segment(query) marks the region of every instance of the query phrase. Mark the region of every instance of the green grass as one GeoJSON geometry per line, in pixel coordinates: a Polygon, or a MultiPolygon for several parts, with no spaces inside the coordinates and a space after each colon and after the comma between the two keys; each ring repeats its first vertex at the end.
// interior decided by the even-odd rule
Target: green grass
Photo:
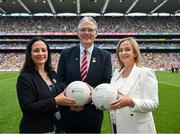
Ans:
{"type": "MultiPolygon", "coordinates": [[[[157,76],[159,83],[159,98],[160,104],[158,108],[154,113],[154,117],[156,125],[157,131],[159,133],[180,133],[180,100],[179,102],[180,94],[180,73],[176,74],[173,74],[169,72],[157,72],[157,76]]],[[[19,122],[22,115],[20,110],[19,107],[16,94],[16,81],[18,74],[17,72],[0,72],[0,133],[13,133],[18,132],[19,122]]],[[[110,133],[109,120],[108,114],[109,113],[105,112],[104,120],[103,122],[102,133],[110,133]]]]}
{"type": "Polygon", "coordinates": [[[176,74],[172,74],[171,72],[158,72],[157,75],[158,80],[159,84],[159,98],[160,104],[158,108],[154,113],[155,122],[156,122],[157,131],[161,133],[165,133],[163,132],[170,133],[180,133],[180,100],[179,102],[180,94],[180,73],[176,74]]]}
{"type": "Polygon", "coordinates": [[[16,81],[18,73],[16,72],[0,72],[0,133],[7,133],[18,132],[18,128],[20,117],[21,119],[21,114],[18,103],[16,95],[16,81]]]}

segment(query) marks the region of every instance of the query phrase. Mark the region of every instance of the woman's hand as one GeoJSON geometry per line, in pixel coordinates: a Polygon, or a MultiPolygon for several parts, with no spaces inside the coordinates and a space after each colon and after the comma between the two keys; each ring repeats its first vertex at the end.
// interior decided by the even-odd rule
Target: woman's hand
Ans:
{"type": "Polygon", "coordinates": [[[75,100],[72,99],[67,97],[66,95],[65,97],[65,91],[64,91],[55,97],[55,101],[57,105],[68,106],[72,106],[70,107],[75,106],[76,103],[75,100]]]}
{"type": "Polygon", "coordinates": [[[134,107],[134,103],[131,97],[130,97],[119,92],[118,91],[119,95],[118,99],[111,102],[110,104],[110,108],[115,109],[117,109],[125,106],[134,107]]]}

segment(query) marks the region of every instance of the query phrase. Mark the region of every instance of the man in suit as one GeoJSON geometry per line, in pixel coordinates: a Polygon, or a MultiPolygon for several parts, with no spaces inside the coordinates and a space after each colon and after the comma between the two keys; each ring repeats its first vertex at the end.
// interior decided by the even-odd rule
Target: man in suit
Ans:
{"type": "MultiPolygon", "coordinates": [[[[78,36],[80,39],[80,45],[75,46],[70,48],[68,48],[62,51],[58,66],[57,77],[58,88],[65,89],[68,84],[74,81],[84,81],[90,86],[92,90],[98,85],[102,83],[109,83],[111,78],[112,72],[111,56],[109,52],[100,49],[93,44],[97,35],[97,24],[95,20],[91,17],[85,17],[80,20],[78,27],[78,36]],[[87,70],[83,76],[82,75],[83,57],[85,54],[87,56],[87,64],[85,65],[87,70]]],[[[65,130],[66,133],[101,133],[101,127],[103,119],[103,112],[95,108],[91,101],[82,107],[76,108],[78,107],[61,107],[61,112],[65,130]]]]}

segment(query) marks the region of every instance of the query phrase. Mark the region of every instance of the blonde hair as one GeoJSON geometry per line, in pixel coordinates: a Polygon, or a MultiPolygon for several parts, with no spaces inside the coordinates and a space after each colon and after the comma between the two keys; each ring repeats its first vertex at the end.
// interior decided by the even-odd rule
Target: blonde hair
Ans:
{"type": "Polygon", "coordinates": [[[132,45],[133,51],[135,55],[135,64],[140,67],[142,67],[143,66],[142,59],[140,52],[140,50],[138,44],[134,38],[132,37],[126,37],[128,38],[124,38],[119,41],[117,46],[116,53],[120,67],[120,71],[124,66],[124,65],[122,61],[120,60],[119,53],[120,45],[125,41],[127,41],[132,45]]]}

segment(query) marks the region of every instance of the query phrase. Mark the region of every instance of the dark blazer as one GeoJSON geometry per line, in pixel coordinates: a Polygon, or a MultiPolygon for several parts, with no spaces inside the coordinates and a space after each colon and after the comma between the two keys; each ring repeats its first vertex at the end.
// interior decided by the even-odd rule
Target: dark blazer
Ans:
{"type": "MultiPolygon", "coordinates": [[[[99,110],[96,109],[95,106],[90,103],[84,106],[84,110],[81,112],[73,112],[69,110],[69,107],[62,107],[61,110],[63,124],[65,125],[65,132],[69,132],[74,133],[76,132],[81,133],[100,133],[103,117],[103,112],[99,110]]],[[[74,81],[81,81],[80,70],[80,50],[79,45],[64,50],[62,51],[59,62],[57,74],[57,86],[62,89],[66,88],[66,86],[70,83],[74,81]]],[[[94,47],[90,61],[90,64],[87,76],[85,80],[85,82],[86,82],[93,87],[95,87],[98,85],[102,83],[109,83],[111,78],[112,72],[111,56],[109,52],[100,49],[96,47],[94,47]]]]}
{"type": "Polygon", "coordinates": [[[54,92],[51,91],[48,86],[38,73],[39,72],[34,72],[32,73],[21,73],[17,81],[17,94],[19,102],[19,104],[23,114],[20,124],[20,133],[30,133],[34,132],[38,133],[42,133],[54,131],[54,113],[59,110],[56,106],[54,96],[54,92]]]}

